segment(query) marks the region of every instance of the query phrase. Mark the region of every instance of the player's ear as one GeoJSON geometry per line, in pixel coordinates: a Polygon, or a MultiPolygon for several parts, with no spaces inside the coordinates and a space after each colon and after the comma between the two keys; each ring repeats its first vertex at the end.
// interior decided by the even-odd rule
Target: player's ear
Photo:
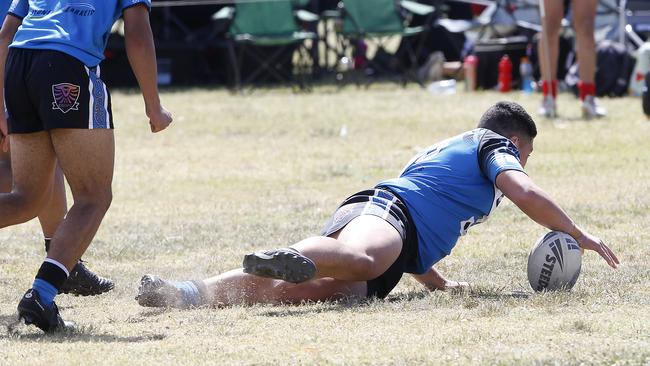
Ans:
{"type": "Polygon", "coordinates": [[[520,140],[519,136],[513,135],[509,137],[510,141],[511,141],[517,146],[519,146],[520,140]]]}

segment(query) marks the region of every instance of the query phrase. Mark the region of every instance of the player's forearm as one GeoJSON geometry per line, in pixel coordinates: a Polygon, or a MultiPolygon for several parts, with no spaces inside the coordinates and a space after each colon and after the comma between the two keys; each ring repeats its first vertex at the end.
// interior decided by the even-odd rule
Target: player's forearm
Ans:
{"type": "Polygon", "coordinates": [[[550,196],[539,187],[533,184],[531,184],[522,189],[520,193],[509,197],[525,214],[538,223],[550,229],[565,232],[577,239],[583,234],[582,231],[564,211],[561,207],[554,202],[550,196]]]}
{"type": "Polygon", "coordinates": [[[160,102],[157,84],[157,69],[155,49],[153,38],[148,18],[148,13],[142,14],[148,10],[145,9],[133,9],[140,12],[134,16],[127,18],[125,13],[125,42],[127,55],[131,66],[142,92],[147,113],[160,108],[160,102]]]}

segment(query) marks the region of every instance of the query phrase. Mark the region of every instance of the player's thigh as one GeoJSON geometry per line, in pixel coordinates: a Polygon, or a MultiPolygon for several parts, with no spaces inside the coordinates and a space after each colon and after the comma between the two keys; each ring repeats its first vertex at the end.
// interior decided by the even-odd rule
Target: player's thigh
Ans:
{"type": "Polygon", "coordinates": [[[293,284],[282,281],[278,281],[276,286],[281,287],[276,291],[277,295],[276,302],[295,303],[299,303],[303,301],[317,301],[338,300],[349,297],[366,297],[367,293],[367,283],[364,281],[347,281],[330,278],[322,278],[308,281],[298,284],[293,284]]]}
{"type": "Polygon", "coordinates": [[[546,13],[546,18],[545,20],[550,32],[556,32],[560,30],[562,20],[564,16],[564,0],[544,0],[545,11],[546,13]]]}
{"type": "Polygon", "coordinates": [[[593,38],[595,20],[598,4],[598,0],[572,0],[573,24],[577,35],[587,35],[593,38]]]}
{"type": "Polygon", "coordinates": [[[402,249],[403,243],[402,239],[399,233],[393,226],[383,219],[374,215],[362,215],[353,219],[343,228],[339,231],[331,235],[335,239],[360,251],[371,257],[377,268],[387,269],[393,264],[398,257],[402,249]]]}
{"type": "Polygon", "coordinates": [[[50,131],[57,158],[74,197],[87,197],[110,198],[114,164],[114,135],[112,129],[54,129],[50,131]]]}
{"type": "Polygon", "coordinates": [[[51,188],[51,184],[54,178],[54,174],[56,158],[53,146],[48,132],[43,131],[39,132],[22,134],[10,134],[11,152],[11,168],[13,180],[13,192],[22,194],[31,201],[35,200],[39,201],[49,198],[51,188]]]}

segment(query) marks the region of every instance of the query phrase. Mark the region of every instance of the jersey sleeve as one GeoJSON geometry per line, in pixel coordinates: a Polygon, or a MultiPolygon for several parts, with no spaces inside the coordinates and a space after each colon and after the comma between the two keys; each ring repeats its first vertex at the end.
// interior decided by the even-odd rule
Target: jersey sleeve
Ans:
{"type": "Polygon", "coordinates": [[[8,9],[7,14],[10,14],[15,16],[21,19],[28,15],[29,9],[29,1],[27,0],[13,0],[8,9]]]}
{"type": "Polygon", "coordinates": [[[146,6],[150,11],[151,9],[151,0],[120,0],[120,4],[122,12],[126,9],[136,5],[142,4],[146,6]]]}
{"type": "Polygon", "coordinates": [[[481,139],[478,146],[478,153],[479,165],[482,172],[491,182],[495,183],[497,175],[502,172],[508,170],[524,171],[519,158],[519,152],[516,146],[508,139],[498,134],[488,130],[481,139]]]}

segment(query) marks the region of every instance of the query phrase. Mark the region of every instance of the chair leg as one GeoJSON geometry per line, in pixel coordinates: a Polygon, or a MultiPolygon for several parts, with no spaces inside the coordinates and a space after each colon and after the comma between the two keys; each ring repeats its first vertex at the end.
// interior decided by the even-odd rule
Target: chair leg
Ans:
{"type": "Polygon", "coordinates": [[[231,65],[233,69],[235,79],[234,82],[234,90],[239,91],[241,87],[241,76],[238,62],[235,51],[234,43],[232,40],[228,40],[228,52],[231,65]]]}

